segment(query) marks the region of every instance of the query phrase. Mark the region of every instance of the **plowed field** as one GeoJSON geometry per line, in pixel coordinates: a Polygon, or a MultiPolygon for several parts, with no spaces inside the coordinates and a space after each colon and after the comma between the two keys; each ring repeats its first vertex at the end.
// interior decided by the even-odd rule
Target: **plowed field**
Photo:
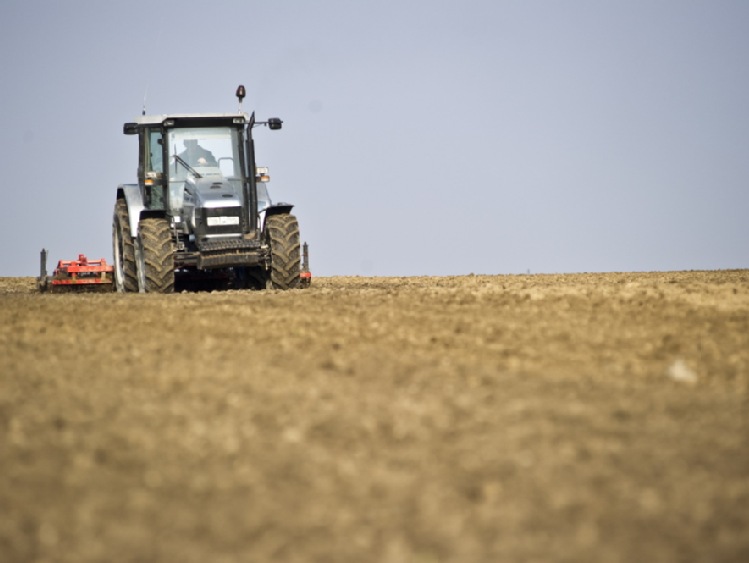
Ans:
{"type": "Polygon", "coordinates": [[[710,272],[385,278],[321,277],[308,291],[239,291],[167,295],[37,295],[32,278],[0,278],[0,561],[369,562],[589,561],[594,562],[749,561],[749,270],[710,272]]]}

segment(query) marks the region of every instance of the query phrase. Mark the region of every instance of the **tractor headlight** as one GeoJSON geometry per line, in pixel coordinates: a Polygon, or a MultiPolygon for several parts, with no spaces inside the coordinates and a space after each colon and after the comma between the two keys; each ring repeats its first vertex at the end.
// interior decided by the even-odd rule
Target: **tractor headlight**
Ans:
{"type": "Polygon", "coordinates": [[[269,172],[268,167],[256,167],[256,178],[255,176],[256,181],[262,182],[266,183],[270,181],[269,172]]]}

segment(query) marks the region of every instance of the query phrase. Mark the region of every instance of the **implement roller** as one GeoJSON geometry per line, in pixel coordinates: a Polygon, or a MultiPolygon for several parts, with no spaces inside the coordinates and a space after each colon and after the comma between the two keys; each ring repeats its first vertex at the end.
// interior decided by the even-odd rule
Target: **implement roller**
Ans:
{"type": "Polygon", "coordinates": [[[46,274],[47,249],[42,249],[40,259],[40,275],[37,279],[37,286],[40,292],[50,291],[52,293],[75,292],[110,292],[114,290],[113,279],[113,267],[107,264],[106,260],[102,258],[98,260],[90,260],[83,254],[79,254],[78,260],[59,260],[51,278],[46,274]]]}

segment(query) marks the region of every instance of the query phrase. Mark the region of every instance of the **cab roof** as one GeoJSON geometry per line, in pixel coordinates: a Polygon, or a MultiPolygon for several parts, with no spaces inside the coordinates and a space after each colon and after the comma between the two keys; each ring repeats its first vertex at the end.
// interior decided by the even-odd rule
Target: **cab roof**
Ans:
{"type": "Polygon", "coordinates": [[[205,127],[215,125],[243,125],[249,123],[252,118],[246,113],[182,113],[178,114],[144,115],[136,117],[134,121],[125,123],[122,131],[126,134],[133,134],[143,127],[151,126],[178,127],[205,127]]]}
{"type": "Polygon", "coordinates": [[[134,119],[134,123],[141,125],[161,124],[165,121],[171,119],[182,119],[199,120],[216,118],[216,119],[243,118],[245,122],[249,121],[249,115],[246,113],[181,113],[177,114],[145,115],[138,116],[134,119]]]}

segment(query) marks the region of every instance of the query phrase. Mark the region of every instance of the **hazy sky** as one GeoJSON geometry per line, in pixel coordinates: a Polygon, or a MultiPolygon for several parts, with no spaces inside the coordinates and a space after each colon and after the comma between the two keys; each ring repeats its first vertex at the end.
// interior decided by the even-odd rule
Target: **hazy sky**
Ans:
{"type": "Polygon", "coordinates": [[[40,248],[49,248],[51,263],[79,254],[111,259],[111,220],[117,184],[136,182],[137,140],[122,134],[122,124],[140,114],[145,97],[147,113],[236,111],[235,86],[246,85],[245,110],[285,119],[282,131],[255,130],[259,164],[270,166],[272,198],[294,203],[315,275],[423,275],[748,268],[749,260],[749,2],[745,0],[406,0],[122,1],[118,2],[5,0],[0,3],[0,51],[2,55],[0,154],[3,202],[0,208],[1,276],[36,276],[40,248]]]}

